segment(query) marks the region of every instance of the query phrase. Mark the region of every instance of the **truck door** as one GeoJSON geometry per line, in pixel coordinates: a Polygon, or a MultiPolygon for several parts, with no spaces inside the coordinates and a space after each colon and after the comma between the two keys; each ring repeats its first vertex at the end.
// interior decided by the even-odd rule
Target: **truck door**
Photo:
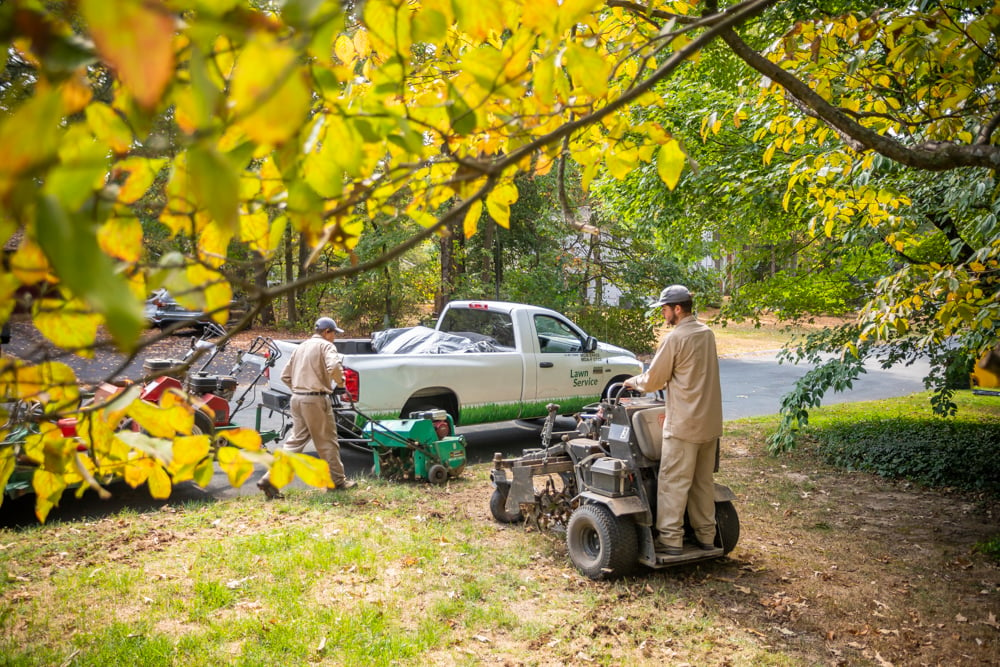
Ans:
{"type": "Polygon", "coordinates": [[[540,406],[543,414],[545,404],[549,402],[559,403],[562,413],[574,412],[587,404],[598,400],[606,384],[605,369],[597,354],[586,351],[586,336],[567,321],[547,314],[535,314],[533,320],[538,349],[534,359],[536,370],[536,393],[534,405],[540,406]]]}

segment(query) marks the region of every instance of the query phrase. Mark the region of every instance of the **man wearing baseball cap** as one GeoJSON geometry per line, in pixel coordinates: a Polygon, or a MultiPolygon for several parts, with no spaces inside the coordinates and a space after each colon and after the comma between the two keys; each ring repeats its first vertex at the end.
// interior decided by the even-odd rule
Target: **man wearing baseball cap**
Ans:
{"type": "Polygon", "coordinates": [[[654,306],[661,306],[665,322],[673,327],[659,347],[647,371],[625,381],[626,387],[648,392],[664,389],[666,394],[662,447],[658,480],[656,523],[657,532],[656,552],[668,556],[683,555],[684,517],[686,510],[696,538],[696,547],[706,550],[713,549],[715,540],[714,470],[718,441],[722,433],[722,402],[718,360],[714,333],[692,314],[693,300],[690,292],[684,285],[671,285],[663,290],[654,306]]]}
{"type": "MultiPolygon", "coordinates": [[[[283,371],[281,379],[292,391],[290,405],[293,427],[282,448],[286,452],[300,453],[311,439],[320,458],[327,462],[335,489],[348,489],[356,487],[356,482],[347,479],[341,458],[336,426],[331,400],[334,386],[344,386],[342,361],[334,342],[337,333],[344,333],[330,317],[320,317],[316,322],[314,335],[296,347],[283,371]]],[[[284,497],[270,481],[270,470],[257,484],[268,499],[284,497]]]]}

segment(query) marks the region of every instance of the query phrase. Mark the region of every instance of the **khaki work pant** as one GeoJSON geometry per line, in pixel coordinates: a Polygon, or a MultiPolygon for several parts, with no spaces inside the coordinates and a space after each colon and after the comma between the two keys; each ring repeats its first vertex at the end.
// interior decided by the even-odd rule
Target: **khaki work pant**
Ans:
{"type": "Polygon", "coordinates": [[[715,514],[713,473],[715,464],[716,439],[703,442],[690,442],[671,437],[664,437],[658,478],[657,511],[656,525],[659,532],[658,542],[665,546],[682,547],[684,532],[683,525],[685,509],[698,541],[704,544],[713,544],[715,540],[715,514]]]}
{"type": "MultiPolygon", "coordinates": [[[[328,463],[331,478],[336,487],[341,487],[347,479],[341,458],[336,426],[330,397],[325,395],[292,395],[290,402],[290,411],[293,422],[292,430],[282,446],[283,451],[293,453],[301,453],[311,439],[320,458],[328,463]]],[[[269,481],[270,471],[262,477],[262,481],[269,481]]]]}

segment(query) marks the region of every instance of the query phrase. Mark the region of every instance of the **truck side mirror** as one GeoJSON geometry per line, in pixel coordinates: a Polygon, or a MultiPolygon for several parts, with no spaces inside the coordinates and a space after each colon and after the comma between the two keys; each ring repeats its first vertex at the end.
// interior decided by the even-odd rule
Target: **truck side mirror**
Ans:
{"type": "Polygon", "coordinates": [[[598,342],[596,338],[592,336],[588,336],[585,342],[584,351],[588,353],[593,352],[598,348],[598,342]]]}

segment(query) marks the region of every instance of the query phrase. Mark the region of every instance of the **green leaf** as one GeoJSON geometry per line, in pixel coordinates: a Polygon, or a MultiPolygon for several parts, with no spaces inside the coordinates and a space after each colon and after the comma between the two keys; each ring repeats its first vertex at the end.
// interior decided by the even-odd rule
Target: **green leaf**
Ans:
{"type": "Polygon", "coordinates": [[[37,198],[36,215],[37,241],[55,270],[67,287],[105,317],[109,331],[123,349],[131,350],[145,325],[141,306],[131,292],[125,279],[117,273],[111,261],[100,249],[94,228],[84,220],[69,216],[52,195],[42,194],[37,198]]]}
{"type": "Polygon", "coordinates": [[[190,174],[190,183],[196,201],[209,212],[210,216],[224,228],[234,233],[237,231],[239,202],[239,175],[231,163],[214,149],[195,146],[188,151],[187,163],[190,174]]]}
{"type": "Polygon", "coordinates": [[[59,150],[60,164],[50,171],[43,187],[44,192],[55,197],[69,210],[78,210],[102,186],[108,163],[106,147],[95,141],[88,130],[83,125],[75,125],[66,134],[62,145],[59,150]]]}
{"type": "Polygon", "coordinates": [[[463,136],[473,133],[476,129],[477,125],[477,118],[475,113],[465,101],[457,90],[449,82],[449,99],[446,105],[446,109],[451,125],[452,130],[456,135],[463,136]]]}

